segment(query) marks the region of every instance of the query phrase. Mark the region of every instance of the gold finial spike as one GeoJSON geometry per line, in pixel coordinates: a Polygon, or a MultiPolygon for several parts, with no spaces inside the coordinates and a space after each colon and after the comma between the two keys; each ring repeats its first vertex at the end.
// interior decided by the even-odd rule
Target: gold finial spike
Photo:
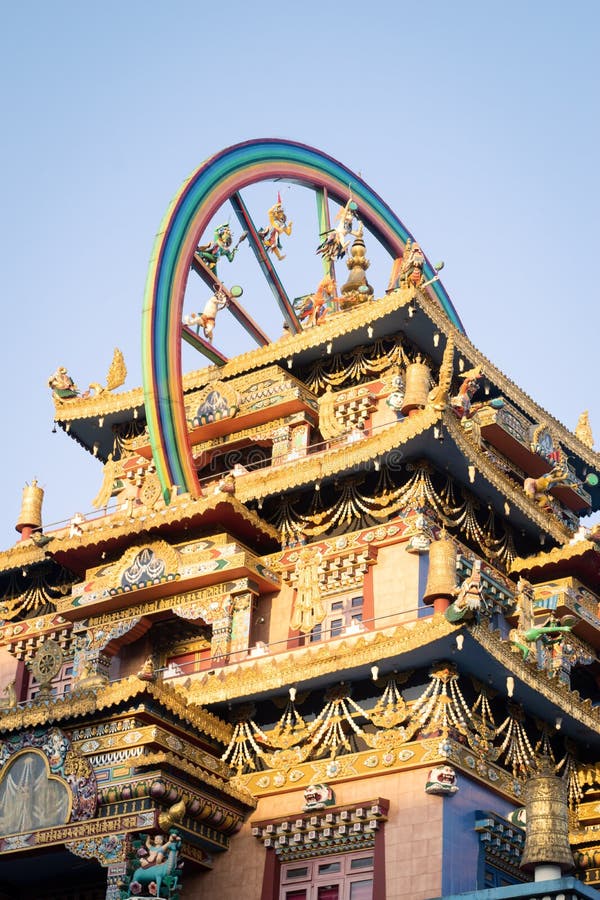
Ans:
{"type": "Polygon", "coordinates": [[[366,256],[362,225],[361,224],[351,247],[350,257],[347,261],[349,272],[348,280],[341,288],[342,298],[346,299],[346,304],[350,301],[355,303],[364,301],[372,298],[374,291],[372,287],[368,282],[365,273],[370,264],[366,256]]]}
{"type": "Polygon", "coordinates": [[[580,415],[574,432],[577,438],[585,445],[591,449],[594,445],[592,430],[589,421],[589,414],[587,410],[580,415]]]}
{"type": "Polygon", "coordinates": [[[22,495],[22,503],[19,518],[15,528],[22,535],[21,540],[25,540],[29,538],[34,530],[42,528],[42,503],[44,494],[44,490],[39,486],[35,478],[32,482],[24,487],[22,495]]]}
{"type": "Polygon", "coordinates": [[[524,795],[527,821],[525,845],[520,867],[525,871],[533,871],[535,881],[550,880],[573,868],[574,863],[569,840],[569,820],[566,782],[556,775],[551,760],[544,756],[540,762],[537,774],[530,778],[525,785],[524,795]]]}

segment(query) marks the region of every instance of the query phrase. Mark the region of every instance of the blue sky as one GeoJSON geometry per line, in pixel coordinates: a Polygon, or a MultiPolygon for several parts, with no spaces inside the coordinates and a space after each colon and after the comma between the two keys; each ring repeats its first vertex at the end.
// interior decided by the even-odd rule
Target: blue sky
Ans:
{"type": "MultiPolygon", "coordinates": [[[[600,5],[595,2],[419,2],[260,4],[229,3],[220,16],[193,2],[23,2],[0,9],[1,198],[0,255],[4,341],[0,361],[4,398],[4,437],[0,451],[2,482],[1,546],[13,544],[22,486],[35,475],[45,488],[44,518],[47,524],[88,510],[101,482],[101,466],[61,433],[51,434],[53,409],[46,381],[62,363],[80,385],[104,380],[115,345],[124,352],[129,371],[126,388],[141,384],[141,306],[149,256],[159,224],[179,184],[209,155],[235,142],[269,135],[302,141],[331,154],[359,173],[390,204],[432,260],[445,259],[444,283],[473,342],[517,383],[570,428],[586,407],[600,443],[597,336],[600,323],[595,265],[600,243],[600,177],[598,173],[600,5]]],[[[289,273],[301,271],[292,249],[302,247],[301,189],[284,194],[297,234],[289,241],[289,273]]],[[[235,352],[236,335],[222,327],[227,353],[235,352]]],[[[243,282],[250,307],[261,288],[243,282]]],[[[251,279],[243,263],[228,280],[251,279]]],[[[373,265],[370,276],[384,287],[386,272],[378,276],[373,265]]]]}

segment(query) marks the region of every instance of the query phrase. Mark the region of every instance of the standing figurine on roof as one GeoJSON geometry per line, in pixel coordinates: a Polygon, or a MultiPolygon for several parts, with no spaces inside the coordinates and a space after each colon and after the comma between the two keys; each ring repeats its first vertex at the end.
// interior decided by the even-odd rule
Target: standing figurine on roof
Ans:
{"type": "Polygon", "coordinates": [[[423,269],[425,262],[425,258],[418,244],[414,243],[409,239],[406,244],[400,275],[400,286],[412,286],[417,287],[423,282],[423,269]]]}
{"type": "Polygon", "coordinates": [[[343,258],[347,252],[351,236],[358,237],[362,235],[362,230],[353,231],[354,219],[358,208],[351,195],[343,208],[341,208],[336,217],[338,223],[336,227],[326,232],[324,239],[315,252],[330,262],[343,258]]]}
{"type": "Polygon", "coordinates": [[[237,251],[240,243],[247,237],[247,233],[243,231],[236,244],[232,249],[232,234],[229,224],[226,223],[215,227],[212,243],[198,246],[197,252],[200,257],[212,271],[216,271],[216,266],[219,259],[223,256],[227,258],[229,262],[232,262],[237,251]]]}
{"type": "Polygon", "coordinates": [[[280,194],[278,193],[277,203],[268,210],[269,226],[258,230],[258,234],[266,251],[272,253],[280,260],[285,259],[285,254],[281,253],[281,234],[291,235],[293,223],[287,222],[287,218],[282,203],[280,194]]]}

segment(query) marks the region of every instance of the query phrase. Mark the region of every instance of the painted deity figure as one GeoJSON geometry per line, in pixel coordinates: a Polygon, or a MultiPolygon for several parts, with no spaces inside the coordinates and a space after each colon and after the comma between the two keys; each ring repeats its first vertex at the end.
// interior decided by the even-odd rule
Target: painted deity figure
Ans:
{"type": "Polygon", "coordinates": [[[268,210],[269,226],[258,230],[258,234],[266,251],[272,253],[280,260],[284,259],[286,255],[281,252],[281,234],[291,236],[293,223],[288,221],[282,204],[280,194],[278,194],[278,201],[268,210]]]}
{"type": "Polygon", "coordinates": [[[180,871],[179,854],[181,843],[181,838],[177,829],[171,829],[166,843],[162,835],[158,836],[152,841],[147,840],[146,845],[149,852],[147,856],[142,859],[139,866],[134,872],[129,883],[127,896],[134,897],[141,895],[166,898],[174,896],[177,892],[180,871]]]}
{"type": "Polygon", "coordinates": [[[304,328],[310,327],[321,324],[323,320],[329,312],[336,310],[335,301],[336,287],[335,282],[331,276],[325,276],[319,284],[314,294],[301,297],[294,301],[298,317],[304,328]]]}
{"type": "Polygon", "coordinates": [[[341,208],[336,217],[337,224],[335,228],[326,232],[323,240],[315,252],[331,263],[337,259],[341,259],[346,255],[352,236],[359,238],[362,234],[362,226],[354,231],[354,220],[357,209],[357,205],[350,196],[344,207],[341,208]]]}
{"type": "Polygon", "coordinates": [[[208,266],[212,271],[216,271],[217,263],[221,257],[225,257],[230,262],[232,262],[238,249],[239,245],[247,236],[247,232],[242,232],[235,246],[232,247],[233,239],[231,229],[228,223],[216,226],[213,236],[213,241],[208,244],[198,246],[197,252],[200,257],[208,266]]]}
{"type": "Polygon", "coordinates": [[[74,381],[68,374],[66,367],[60,365],[48,380],[48,385],[52,390],[55,397],[61,399],[70,399],[81,395],[74,381]]]}
{"type": "Polygon", "coordinates": [[[425,258],[419,245],[408,240],[402,261],[402,265],[400,273],[400,286],[412,286],[417,287],[423,282],[423,270],[425,262],[425,258]]]}
{"type": "Polygon", "coordinates": [[[184,324],[194,326],[202,327],[204,334],[208,341],[212,343],[213,336],[217,313],[228,306],[229,300],[228,296],[220,286],[215,293],[210,297],[205,306],[202,313],[193,313],[188,316],[184,317],[184,324]]]}
{"type": "Polygon", "coordinates": [[[558,485],[568,483],[571,479],[567,464],[561,460],[545,475],[535,478],[526,478],[523,485],[524,491],[527,497],[535,501],[541,508],[548,508],[551,502],[548,492],[558,485]]]}
{"type": "Polygon", "coordinates": [[[145,868],[162,863],[166,859],[165,842],[165,836],[157,833],[154,837],[148,836],[146,843],[147,856],[143,857],[140,861],[140,867],[145,868]]]}
{"type": "Polygon", "coordinates": [[[472,399],[478,388],[478,383],[482,376],[481,366],[477,366],[463,374],[463,380],[458,392],[455,396],[451,397],[450,402],[452,408],[460,419],[466,418],[470,418],[475,410],[472,404],[472,399]]]}

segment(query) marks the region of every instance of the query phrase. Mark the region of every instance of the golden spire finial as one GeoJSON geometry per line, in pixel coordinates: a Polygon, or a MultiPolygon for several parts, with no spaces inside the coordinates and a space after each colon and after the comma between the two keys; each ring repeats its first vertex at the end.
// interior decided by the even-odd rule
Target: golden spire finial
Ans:
{"type": "Polygon", "coordinates": [[[365,273],[370,264],[366,256],[362,223],[359,223],[350,252],[350,257],[347,261],[349,272],[348,281],[341,287],[342,298],[341,307],[345,308],[372,298],[374,291],[372,287],[367,281],[365,273]]]}
{"type": "Polygon", "coordinates": [[[594,444],[592,430],[589,421],[589,414],[587,410],[580,415],[576,426],[574,432],[577,438],[585,445],[591,449],[594,444]]]}

